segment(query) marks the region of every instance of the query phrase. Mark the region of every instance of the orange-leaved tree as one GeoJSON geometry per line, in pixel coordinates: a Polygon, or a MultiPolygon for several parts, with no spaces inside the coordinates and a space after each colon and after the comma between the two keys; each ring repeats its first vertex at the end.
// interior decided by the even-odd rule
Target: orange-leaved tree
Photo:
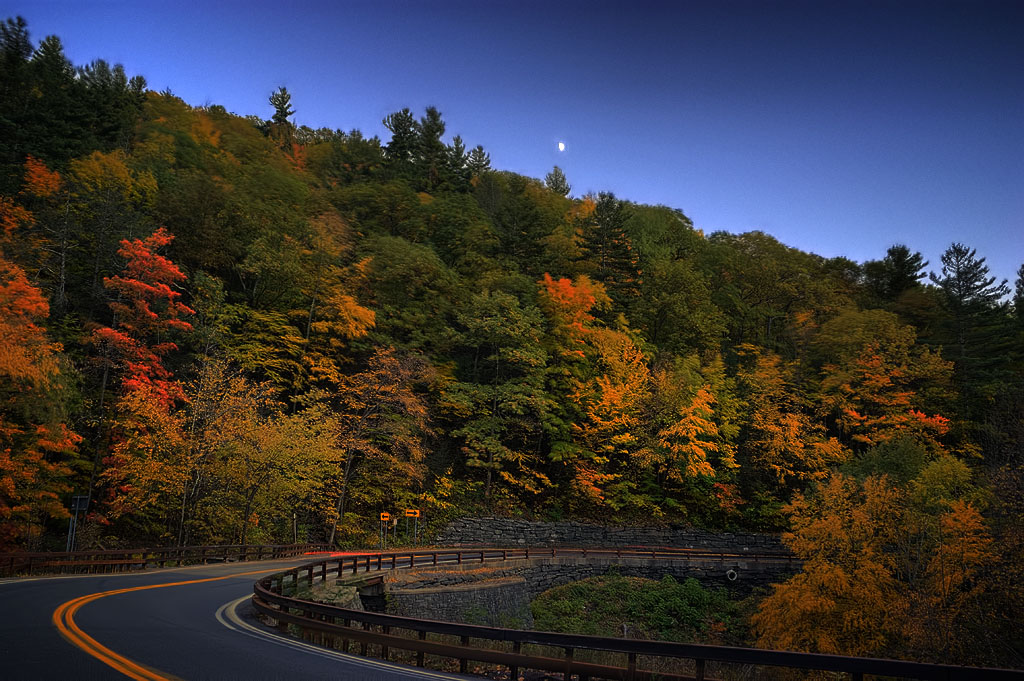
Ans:
{"type": "Polygon", "coordinates": [[[847,311],[823,324],[811,345],[811,350],[821,358],[822,364],[818,397],[821,413],[835,423],[842,439],[857,450],[911,436],[936,451],[941,449],[940,439],[948,431],[948,419],[933,412],[944,401],[942,397],[951,380],[952,365],[928,349],[916,345],[914,328],[901,324],[897,316],[881,310],[847,311]]]}
{"type": "Polygon", "coordinates": [[[737,348],[746,361],[740,369],[737,381],[745,395],[749,413],[745,431],[746,437],[740,449],[741,465],[747,465],[746,476],[750,484],[768,489],[782,500],[788,496],[788,491],[826,477],[831,466],[844,460],[848,453],[835,438],[826,437],[824,425],[810,417],[808,405],[803,403],[792,366],[786,364],[775,354],[748,345],[737,348]]]}
{"type": "Polygon", "coordinates": [[[16,544],[48,517],[65,517],[67,513],[58,496],[69,490],[66,479],[70,472],[66,463],[80,439],[63,424],[51,392],[58,374],[60,345],[49,340],[41,323],[48,315],[48,305],[40,290],[31,284],[23,270],[3,257],[0,251],[0,551],[16,544]]]}
{"type": "Polygon", "coordinates": [[[555,365],[551,369],[558,389],[572,409],[565,417],[569,423],[564,436],[568,441],[553,448],[553,458],[568,468],[570,487],[577,510],[586,513],[627,512],[650,501],[637,493],[638,481],[650,452],[643,411],[650,395],[651,375],[646,356],[628,328],[608,328],[597,321],[594,310],[608,306],[611,302],[603,286],[582,275],[573,279],[555,279],[546,274],[539,284],[540,304],[553,327],[555,365]]]}
{"type": "Polygon", "coordinates": [[[679,408],[677,421],[658,432],[658,447],[654,449],[653,459],[669,481],[679,482],[687,478],[705,477],[716,477],[715,463],[724,468],[735,468],[736,464],[730,448],[720,441],[718,425],[712,420],[715,397],[710,391],[710,386],[704,386],[698,389],[692,400],[679,408]]]}

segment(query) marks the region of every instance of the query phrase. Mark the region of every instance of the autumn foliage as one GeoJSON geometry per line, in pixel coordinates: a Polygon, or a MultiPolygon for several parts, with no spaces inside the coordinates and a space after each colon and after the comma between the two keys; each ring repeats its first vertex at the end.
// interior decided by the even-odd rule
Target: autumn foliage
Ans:
{"type": "Polygon", "coordinates": [[[172,375],[162,362],[162,357],[177,349],[177,345],[166,338],[171,331],[186,332],[193,327],[183,318],[195,312],[180,301],[182,293],[171,288],[184,281],[185,276],[176,265],[156,251],[169,245],[173,238],[163,227],[144,240],[123,240],[117,253],[127,261],[122,274],[104,279],[104,286],[118,297],[109,304],[117,326],[96,329],[93,333],[94,342],[113,356],[122,374],[122,388],[127,393],[147,387],[157,400],[166,405],[183,397],[180,389],[172,380],[172,375]]]}
{"type": "Polygon", "coordinates": [[[71,471],[60,461],[75,451],[80,438],[59,421],[59,412],[46,404],[59,374],[60,345],[49,340],[41,324],[47,317],[48,305],[41,291],[30,283],[23,271],[0,255],[0,386],[0,469],[0,550],[23,541],[49,517],[62,518],[67,514],[59,496],[69,488],[65,478],[71,471]]]}
{"type": "Polygon", "coordinates": [[[805,253],[761,232],[704,232],[677,208],[636,204],[605,191],[576,198],[561,169],[547,182],[491,168],[488,152],[449,134],[439,111],[398,111],[386,118],[390,139],[298,124],[286,89],[273,93],[269,119],[236,116],[217,104],[196,107],[105,64],[59,74],[42,69],[43,52],[33,51],[25,27],[12,21],[2,33],[0,172],[0,549],[62,548],[71,495],[90,496],[79,547],[307,540],[362,547],[376,542],[379,513],[419,507],[431,532],[460,514],[496,514],[617,524],[696,525],[710,530],[779,532],[805,567],[762,599],[751,624],[760,645],[801,650],[1011,664],[1024,660],[1021,531],[1024,448],[1024,270],[1012,296],[968,246],[954,243],[931,278],[921,255],[900,243],[866,263],[805,253]]]}

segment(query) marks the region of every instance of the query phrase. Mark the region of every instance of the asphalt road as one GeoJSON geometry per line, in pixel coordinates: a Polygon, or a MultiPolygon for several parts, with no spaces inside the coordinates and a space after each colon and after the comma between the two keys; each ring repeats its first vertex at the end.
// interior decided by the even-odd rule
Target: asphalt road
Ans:
{"type": "Polygon", "coordinates": [[[469,677],[422,670],[322,649],[282,637],[256,620],[248,603],[254,581],[265,574],[312,560],[306,559],[236,563],[152,570],[130,574],[0,580],[0,681],[77,681],[133,678],[183,680],[308,681],[324,679],[382,681],[422,679],[465,679],[469,677]],[[112,654],[99,653],[109,665],[70,642],[59,630],[53,614],[63,605],[64,616],[56,619],[87,647],[105,647],[112,654]],[[64,604],[77,598],[114,590],[126,590],[87,601],[76,610],[64,604]],[[73,632],[76,625],[83,636],[73,632]]]}

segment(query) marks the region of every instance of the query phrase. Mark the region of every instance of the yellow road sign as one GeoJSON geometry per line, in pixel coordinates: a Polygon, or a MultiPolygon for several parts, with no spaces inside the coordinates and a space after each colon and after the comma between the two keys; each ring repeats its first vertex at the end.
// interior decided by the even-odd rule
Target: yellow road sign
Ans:
{"type": "Polygon", "coordinates": [[[420,517],[420,509],[405,509],[405,517],[412,517],[416,518],[420,517]]]}
{"type": "Polygon", "coordinates": [[[390,514],[385,512],[386,513],[381,513],[380,516],[381,521],[387,521],[391,518],[390,514]]]}

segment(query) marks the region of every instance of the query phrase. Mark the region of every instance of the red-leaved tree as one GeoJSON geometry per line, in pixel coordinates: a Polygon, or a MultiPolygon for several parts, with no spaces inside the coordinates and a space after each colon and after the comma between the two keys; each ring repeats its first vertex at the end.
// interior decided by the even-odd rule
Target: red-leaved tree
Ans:
{"type": "Polygon", "coordinates": [[[109,356],[121,366],[123,391],[131,392],[146,386],[166,408],[185,395],[163,363],[163,357],[178,347],[166,337],[170,331],[189,331],[192,325],[183,318],[195,314],[193,310],[180,301],[181,293],[171,288],[185,280],[185,276],[171,260],[159,254],[157,250],[170,244],[174,237],[162,226],[146,239],[122,240],[118,254],[127,260],[122,274],[104,279],[104,286],[117,294],[117,299],[109,304],[115,315],[114,325],[94,330],[93,337],[96,344],[109,350],[109,356]]]}

